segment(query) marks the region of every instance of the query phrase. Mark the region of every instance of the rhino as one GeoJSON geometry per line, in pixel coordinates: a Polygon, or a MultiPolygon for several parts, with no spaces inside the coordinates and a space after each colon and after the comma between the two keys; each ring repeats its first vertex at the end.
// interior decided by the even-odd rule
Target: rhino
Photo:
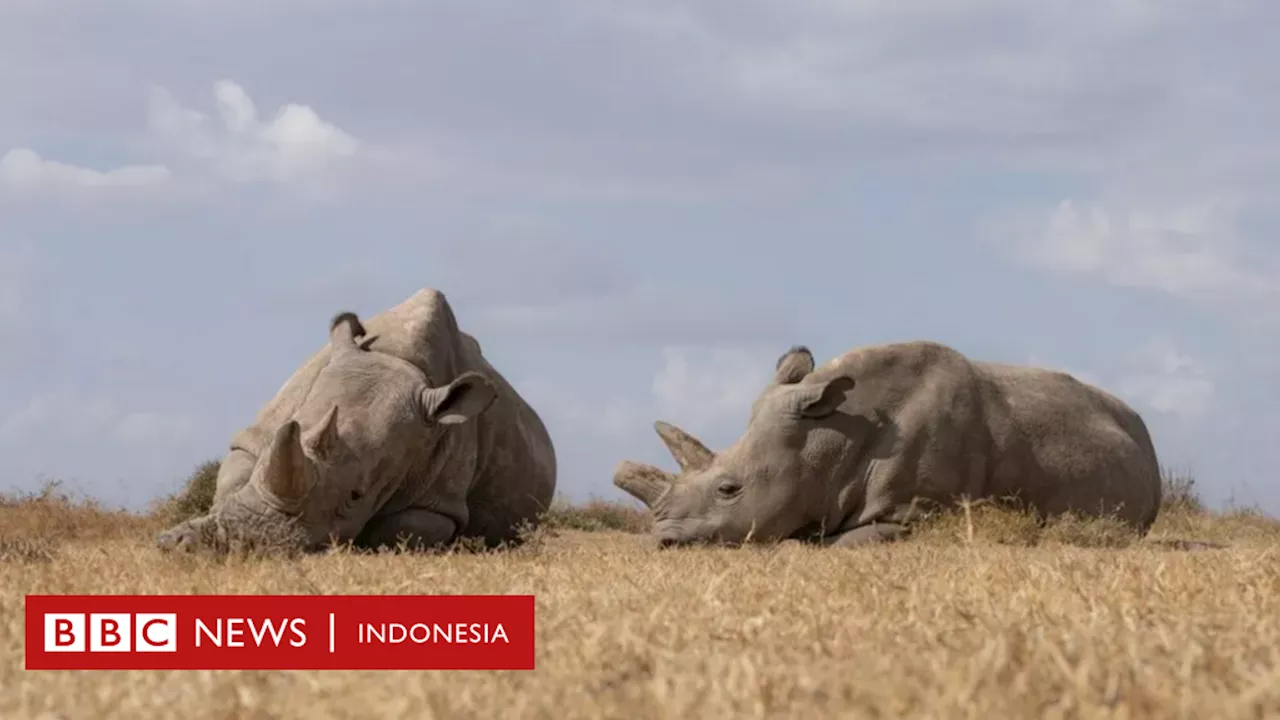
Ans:
{"type": "Polygon", "coordinates": [[[310,357],[259,411],[253,423],[235,434],[219,467],[213,504],[206,515],[180,523],[157,536],[161,550],[313,552],[335,541],[369,549],[405,544],[414,548],[436,547],[461,539],[479,540],[486,548],[519,543],[521,529],[535,528],[555,493],[557,457],[549,432],[536,412],[484,357],[477,340],[460,330],[446,295],[428,287],[364,323],[354,312],[340,312],[331,319],[328,344],[310,357]]]}
{"type": "Polygon", "coordinates": [[[817,369],[810,349],[797,344],[777,359],[774,375],[753,403],[744,433],[719,454],[676,426],[661,420],[653,425],[680,468],[676,475],[646,464],[623,460],[615,469],[613,484],[647,505],[654,518],[652,533],[662,547],[715,543],[731,545],[799,540],[837,548],[889,543],[908,536],[920,504],[953,507],[962,498],[1031,507],[1042,523],[1068,512],[1080,517],[1112,517],[1145,536],[1158,515],[1163,494],[1157,457],[1145,423],[1135,410],[1104,390],[1055,370],[972,360],[951,347],[927,340],[856,347],[817,369]]]}

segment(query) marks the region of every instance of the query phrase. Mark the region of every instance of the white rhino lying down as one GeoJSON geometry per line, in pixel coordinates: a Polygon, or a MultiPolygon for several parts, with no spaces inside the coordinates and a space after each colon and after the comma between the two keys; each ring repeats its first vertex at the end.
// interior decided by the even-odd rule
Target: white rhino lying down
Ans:
{"type": "Polygon", "coordinates": [[[948,506],[961,496],[998,501],[1016,496],[1045,520],[1069,510],[1082,517],[1115,516],[1145,535],[1156,517],[1162,498],[1156,453],[1144,423],[1136,412],[1114,396],[1061,372],[969,360],[951,348],[926,341],[856,348],[817,370],[808,348],[794,347],[778,360],[775,377],[754,403],[745,434],[718,455],[684,432],[661,421],[655,427],[682,469],[677,477],[650,465],[624,462],[615,470],[614,483],[652,508],[655,535],[663,546],[711,542],[734,544],[750,541],[811,540],[838,547],[897,540],[909,532],[908,513],[915,497],[948,506]]]}
{"type": "Polygon", "coordinates": [[[207,547],[216,551],[251,548],[269,551],[309,551],[323,548],[333,538],[362,547],[395,546],[402,539],[417,547],[437,546],[459,538],[479,538],[489,547],[518,542],[519,524],[535,525],[552,498],[556,482],[556,457],[551,439],[538,415],[484,358],[476,341],[460,331],[445,296],[426,288],[399,305],[362,324],[353,313],[340,313],[332,320],[329,344],[302,366],[259,413],[254,423],[236,434],[221,465],[211,512],[162,533],[157,541],[162,549],[207,547]]]}

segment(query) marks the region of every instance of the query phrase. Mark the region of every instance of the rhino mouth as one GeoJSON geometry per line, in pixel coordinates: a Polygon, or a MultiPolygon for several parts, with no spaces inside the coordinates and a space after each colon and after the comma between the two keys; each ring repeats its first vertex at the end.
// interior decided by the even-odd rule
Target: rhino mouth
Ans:
{"type": "Polygon", "coordinates": [[[831,531],[819,523],[807,524],[786,535],[749,532],[743,537],[727,536],[716,529],[707,527],[702,523],[692,523],[687,520],[676,520],[662,519],[654,525],[653,531],[658,547],[663,549],[680,547],[709,546],[736,548],[759,543],[778,543],[792,541],[808,544],[820,545],[840,535],[840,530],[831,531]]]}
{"type": "Polygon", "coordinates": [[[691,532],[687,522],[667,519],[660,519],[654,526],[654,535],[660,548],[670,548],[707,543],[710,538],[699,533],[691,532]]]}
{"type": "Polygon", "coordinates": [[[660,549],[670,549],[686,547],[714,547],[718,546],[735,547],[741,544],[740,542],[708,537],[700,537],[694,538],[663,535],[658,535],[657,544],[660,549]]]}
{"type": "Polygon", "coordinates": [[[653,533],[660,548],[669,548],[699,546],[717,546],[736,547],[743,544],[744,540],[726,536],[714,528],[706,527],[706,523],[686,521],[661,520],[655,524],[653,533]]]}

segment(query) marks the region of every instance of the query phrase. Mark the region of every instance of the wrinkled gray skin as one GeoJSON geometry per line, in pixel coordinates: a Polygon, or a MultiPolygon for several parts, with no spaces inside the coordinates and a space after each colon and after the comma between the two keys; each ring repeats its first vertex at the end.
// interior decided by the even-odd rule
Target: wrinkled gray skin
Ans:
{"type": "Polygon", "coordinates": [[[363,547],[396,546],[401,540],[416,548],[439,546],[460,538],[479,538],[488,547],[517,542],[520,523],[534,528],[552,498],[556,483],[556,457],[551,439],[538,415],[483,357],[477,341],[460,331],[443,293],[425,288],[401,304],[362,323],[353,313],[341,313],[332,320],[329,344],[304,363],[259,413],[254,423],[235,435],[220,468],[213,507],[207,515],[175,526],[158,537],[161,549],[315,551],[335,540],[363,547]]]}
{"type": "Polygon", "coordinates": [[[681,468],[677,476],[650,465],[623,461],[615,472],[614,483],[652,508],[655,535],[663,546],[706,543],[770,542],[793,539],[841,547],[897,540],[906,536],[914,497],[947,506],[964,496],[1001,502],[1014,497],[1045,520],[1069,511],[1087,518],[1110,514],[1145,534],[1155,520],[1161,501],[1161,480],[1153,444],[1141,416],[1116,397],[1061,372],[970,360],[953,349],[927,341],[856,348],[816,370],[811,352],[799,345],[779,358],[775,376],[754,403],[745,433],[719,455],[674,426],[659,421],[655,427],[681,468]]]}

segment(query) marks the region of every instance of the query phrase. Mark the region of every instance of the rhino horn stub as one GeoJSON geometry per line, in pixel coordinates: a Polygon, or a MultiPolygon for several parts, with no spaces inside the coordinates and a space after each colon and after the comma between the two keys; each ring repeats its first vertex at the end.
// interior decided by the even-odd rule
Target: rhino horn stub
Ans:
{"type": "Polygon", "coordinates": [[[263,457],[261,472],[262,489],[285,511],[297,511],[308,492],[311,477],[308,459],[303,450],[300,426],[296,420],[290,420],[278,428],[266,453],[263,457]]]}
{"type": "Polygon", "coordinates": [[[340,438],[338,432],[338,407],[336,403],[326,414],[318,426],[308,432],[303,441],[316,457],[323,460],[331,458],[338,445],[340,438]]]}
{"type": "Polygon", "coordinates": [[[654,466],[624,460],[616,468],[613,477],[614,485],[652,508],[673,485],[674,479],[672,475],[654,466]]]}
{"type": "Polygon", "coordinates": [[[661,421],[656,421],[654,426],[657,433],[663,441],[683,472],[698,471],[710,466],[716,455],[697,439],[674,425],[661,421]]]}
{"type": "Polygon", "coordinates": [[[336,352],[351,349],[360,349],[356,339],[366,334],[365,329],[355,312],[344,311],[335,315],[330,324],[330,342],[336,352]]]}

